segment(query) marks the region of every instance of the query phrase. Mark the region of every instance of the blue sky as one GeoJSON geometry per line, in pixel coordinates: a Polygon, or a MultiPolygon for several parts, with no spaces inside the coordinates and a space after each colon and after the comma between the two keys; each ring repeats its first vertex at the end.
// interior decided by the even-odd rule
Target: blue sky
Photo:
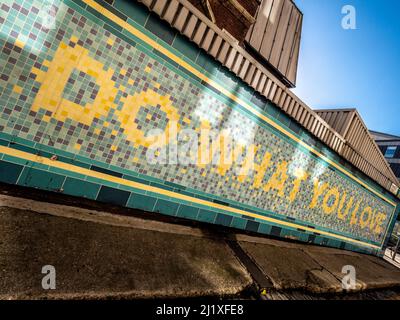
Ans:
{"type": "Polygon", "coordinates": [[[400,74],[400,0],[294,0],[304,15],[302,38],[297,83],[297,88],[293,91],[312,108],[347,107],[353,107],[357,108],[369,129],[400,135],[400,88],[399,84],[400,74]],[[344,30],[341,25],[341,21],[344,16],[341,12],[343,5],[352,5],[356,8],[357,30],[344,30]]]}

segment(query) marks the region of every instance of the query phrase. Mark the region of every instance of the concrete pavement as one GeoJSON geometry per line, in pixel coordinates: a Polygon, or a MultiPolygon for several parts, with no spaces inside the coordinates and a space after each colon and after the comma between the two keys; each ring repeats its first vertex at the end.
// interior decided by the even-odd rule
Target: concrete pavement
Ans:
{"type": "Polygon", "coordinates": [[[114,213],[15,197],[2,194],[0,200],[0,299],[29,298],[128,298],[216,296],[221,297],[243,297],[250,289],[259,288],[260,284],[270,283],[269,292],[297,290],[314,294],[342,292],[341,280],[343,276],[341,270],[344,265],[354,265],[357,273],[357,291],[382,288],[386,289],[400,287],[400,269],[379,258],[351,252],[236,233],[216,233],[206,225],[190,226],[132,216],[118,215],[114,213]],[[56,290],[43,290],[41,283],[43,276],[40,269],[45,265],[53,265],[56,270],[56,290]],[[232,243],[237,243],[244,254],[232,249],[232,243]],[[260,277],[265,277],[265,281],[260,281],[260,277]]]}
{"type": "Polygon", "coordinates": [[[342,280],[344,275],[342,271],[343,266],[354,266],[356,273],[356,287],[354,291],[391,288],[400,286],[400,269],[399,269],[380,258],[343,250],[272,240],[260,240],[258,241],[241,241],[239,242],[242,247],[264,273],[273,283],[275,289],[284,290],[303,290],[315,293],[339,293],[343,291],[342,286],[342,280]]]}
{"type": "Polygon", "coordinates": [[[2,207],[0,211],[0,298],[132,298],[218,296],[232,295],[242,291],[251,284],[251,277],[242,266],[225,243],[206,238],[126,227],[118,227],[105,224],[40,214],[31,211],[2,207]],[[56,271],[56,289],[47,291],[42,288],[41,280],[44,276],[41,272],[43,265],[53,265],[56,271]]]}

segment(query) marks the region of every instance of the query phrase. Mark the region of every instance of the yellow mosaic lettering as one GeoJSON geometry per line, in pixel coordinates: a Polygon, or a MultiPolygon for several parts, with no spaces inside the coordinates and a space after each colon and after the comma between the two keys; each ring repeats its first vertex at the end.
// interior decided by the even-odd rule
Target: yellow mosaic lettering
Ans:
{"type": "Polygon", "coordinates": [[[258,147],[253,144],[251,144],[247,149],[246,151],[246,155],[240,168],[240,170],[238,176],[238,181],[243,183],[248,176],[250,171],[254,169],[254,160],[258,147]]]}
{"type": "Polygon", "coordinates": [[[212,141],[211,146],[211,159],[214,164],[214,159],[219,155],[218,163],[216,163],[217,167],[216,169],[217,173],[221,175],[221,176],[225,176],[226,172],[232,167],[233,161],[233,149],[228,147],[232,145],[232,139],[226,130],[222,130],[218,136],[212,141]]]}
{"type": "Polygon", "coordinates": [[[210,139],[210,130],[211,126],[209,122],[207,121],[202,121],[201,124],[199,131],[200,129],[200,135],[198,153],[198,166],[201,167],[205,167],[205,165],[209,164],[211,160],[209,149],[210,139]]]}
{"type": "Polygon", "coordinates": [[[157,135],[147,137],[147,140],[149,144],[149,147],[146,154],[147,158],[150,162],[154,164],[157,163],[166,163],[167,159],[166,149],[165,147],[168,143],[166,140],[166,135],[163,133],[165,132],[161,132],[157,135]]]}
{"type": "Polygon", "coordinates": [[[288,164],[286,161],[282,161],[279,165],[278,163],[277,169],[268,182],[264,187],[264,190],[267,192],[274,189],[278,191],[278,195],[282,197],[284,196],[284,190],[285,184],[288,178],[287,172],[288,168],[288,164]]]}
{"type": "Polygon", "coordinates": [[[254,189],[255,188],[260,188],[262,184],[262,181],[263,179],[267,168],[269,167],[272,156],[272,154],[268,152],[267,151],[264,155],[264,157],[260,165],[256,164],[255,162],[254,167],[254,169],[256,173],[253,184],[254,189]]]}
{"type": "Polygon", "coordinates": [[[311,202],[309,206],[311,209],[316,207],[318,203],[319,198],[322,194],[328,187],[328,183],[324,183],[320,184],[318,179],[315,179],[314,182],[314,188],[313,197],[311,202]]]}
{"type": "Polygon", "coordinates": [[[299,168],[295,170],[294,175],[296,178],[293,183],[293,187],[291,192],[290,193],[289,198],[290,202],[293,202],[295,200],[298,193],[300,189],[301,183],[306,180],[309,176],[309,174],[307,173],[302,169],[299,168]]]}
{"type": "Polygon", "coordinates": [[[361,199],[357,204],[352,213],[351,218],[350,225],[353,225],[357,223],[358,217],[357,219],[357,214],[359,210],[359,208],[361,204],[361,199]]]}
{"type": "Polygon", "coordinates": [[[366,228],[369,223],[372,217],[372,209],[371,207],[367,207],[362,211],[359,222],[361,227],[362,228],[366,228]],[[364,217],[367,212],[368,216],[368,219],[366,220],[364,220],[364,217]]]}
{"type": "Polygon", "coordinates": [[[170,142],[170,127],[177,123],[180,117],[176,108],[173,106],[169,96],[162,96],[152,90],[148,89],[147,91],[121,98],[123,105],[122,110],[116,110],[115,113],[121,123],[121,126],[124,130],[127,140],[133,142],[136,146],[141,145],[147,147],[150,145],[150,141],[144,136],[144,132],[138,129],[135,120],[141,107],[146,106],[151,106],[153,107],[160,106],[161,110],[166,113],[168,119],[168,123],[164,131],[167,136],[166,141],[170,142]]]}
{"type": "Polygon", "coordinates": [[[382,233],[381,232],[383,231],[382,226],[382,225],[386,218],[386,214],[382,213],[379,213],[377,216],[376,221],[376,225],[375,230],[372,231],[376,234],[382,233]]]}
{"type": "Polygon", "coordinates": [[[76,44],[74,48],[64,43],[61,43],[54,56],[52,61],[47,61],[48,71],[42,71],[34,67],[32,71],[37,76],[36,80],[42,84],[32,106],[32,111],[39,111],[40,107],[52,112],[52,117],[60,121],[64,121],[68,118],[90,126],[93,120],[101,116],[106,117],[110,109],[115,107],[114,101],[117,91],[111,78],[114,72],[112,69],[104,70],[104,65],[89,56],[88,50],[76,44]],[[63,91],[74,69],[87,73],[96,79],[99,90],[93,103],[88,103],[84,106],[63,98],[63,91]]]}
{"type": "Polygon", "coordinates": [[[330,189],[325,196],[323,200],[323,205],[322,203],[323,210],[326,214],[330,214],[334,211],[335,211],[339,203],[340,195],[339,191],[336,187],[331,189],[330,189]],[[329,200],[333,197],[335,198],[334,202],[330,207],[328,204],[329,200]]]}
{"type": "MultiPolygon", "coordinates": [[[[369,227],[372,232],[377,233],[376,231],[378,227],[378,224],[382,218],[382,214],[380,211],[378,214],[377,210],[374,210],[371,218],[370,221],[369,227]]],[[[384,217],[386,217],[385,214],[384,217]]]]}
{"type": "Polygon", "coordinates": [[[347,194],[345,192],[340,202],[338,209],[338,218],[342,220],[346,220],[345,219],[349,213],[354,201],[354,197],[351,197],[347,203],[346,208],[343,212],[344,203],[345,203],[347,198],[347,194]]]}

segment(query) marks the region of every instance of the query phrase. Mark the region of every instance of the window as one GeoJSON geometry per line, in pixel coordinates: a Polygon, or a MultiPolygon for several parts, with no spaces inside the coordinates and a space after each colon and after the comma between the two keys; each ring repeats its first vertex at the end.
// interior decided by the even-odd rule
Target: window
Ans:
{"type": "Polygon", "coordinates": [[[390,146],[386,149],[385,156],[387,158],[393,158],[395,154],[397,147],[395,146],[390,146]]]}

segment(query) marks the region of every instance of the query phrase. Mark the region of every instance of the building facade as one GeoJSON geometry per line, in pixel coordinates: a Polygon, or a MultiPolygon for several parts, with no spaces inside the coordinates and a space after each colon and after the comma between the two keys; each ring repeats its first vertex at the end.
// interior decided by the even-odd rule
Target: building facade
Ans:
{"type": "Polygon", "coordinates": [[[243,40],[236,39],[227,24],[221,29],[218,15],[211,5],[205,10],[186,0],[112,1],[91,0],[14,1],[1,4],[0,45],[2,49],[0,71],[0,178],[2,182],[47,190],[143,210],[285,238],[381,255],[399,211],[398,182],[369,135],[356,125],[358,143],[345,135],[307,106],[288,89],[294,85],[299,51],[302,15],[291,0],[264,0],[253,13],[240,1],[228,1],[230,6],[254,20],[243,40]],[[370,142],[368,151],[361,148],[370,142]]]}
{"type": "Polygon", "coordinates": [[[400,137],[398,136],[383,133],[374,131],[370,131],[370,132],[379,148],[392,169],[397,178],[400,180],[400,137]]]}

